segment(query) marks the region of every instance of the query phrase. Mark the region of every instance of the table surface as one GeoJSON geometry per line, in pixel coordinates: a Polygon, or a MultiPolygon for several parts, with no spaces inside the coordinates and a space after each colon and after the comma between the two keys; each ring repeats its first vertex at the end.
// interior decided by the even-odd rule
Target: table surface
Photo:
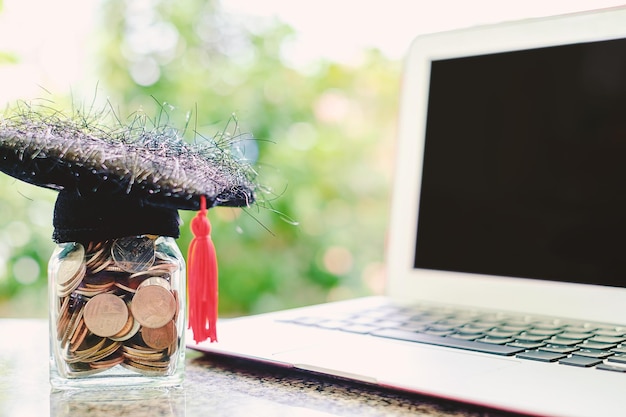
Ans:
{"type": "Polygon", "coordinates": [[[0,319],[0,417],[45,416],[152,416],[182,417],[293,416],[315,417],[330,416],[428,416],[485,417],[510,415],[505,413],[427,397],[385,390],[370,386],[310,374],[302,372],[220,357],[211,357],[192,351],[187,351],[185,382],[180,389],[155,389],[83,391],[79,390],[51,392],[48,377],[48,326],[46,320],[0,319]]]}

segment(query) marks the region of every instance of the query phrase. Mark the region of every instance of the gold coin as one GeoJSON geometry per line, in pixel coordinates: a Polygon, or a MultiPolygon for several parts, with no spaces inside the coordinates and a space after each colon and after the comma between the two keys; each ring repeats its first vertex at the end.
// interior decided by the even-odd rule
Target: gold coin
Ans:
{"type": "Polygon", "coordinates": [[[60,260],[57,272],[56,282],[58,286],[63,286],[70,282],[84,267],[84,257],[85,253],[84,248],[80,243],[76,243],[68,254],[60,260]]]}
{"type": "Polygon", "coordinates": [[[171,292],[166,288],[158,284],[142,285],[137,290],[132,300],[131,311],[136,320],[143,326],[149,328],[157,328],[165,326],[174,316],[176,312],[176,301],[171,292]]]}
{"type": "Polygon", "coordinates": [[[177,334],[176,327],[173,321],[169,321],[165,326],[158,328],[151,328],[145,327],[140,331],[145,344],[153,349],[162,350],[172,345],[177,339],[177,334]]]}
{"type": "Polygon", "coordinates": [[[84,316],[85,324],[93,334],[103,337],[107,337],[115,335],[123,329],[127,322],[129,313],[126,304],[121,298],[109,293],[102,293],[95,296],[88,301],[84,308],[84,316]]]}

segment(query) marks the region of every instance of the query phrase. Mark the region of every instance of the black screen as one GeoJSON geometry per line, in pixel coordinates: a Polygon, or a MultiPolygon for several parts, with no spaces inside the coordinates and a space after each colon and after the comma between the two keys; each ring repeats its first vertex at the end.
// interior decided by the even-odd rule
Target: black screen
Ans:
{"type": "Polygon", "coordinates": [[[433,269],[626,287],[626,40],[613,40],[436,61],[432,62],[415,262],[415,267],[433,269]]]}

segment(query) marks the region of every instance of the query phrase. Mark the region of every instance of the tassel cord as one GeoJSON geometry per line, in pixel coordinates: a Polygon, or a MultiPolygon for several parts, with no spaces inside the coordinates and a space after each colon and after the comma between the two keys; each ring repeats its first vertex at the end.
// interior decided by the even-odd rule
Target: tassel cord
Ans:
{"type": "Polygon", "coordinates": [[[194,237],[189,247],[188,256],[188,284],[189,306],[189,327],[193,332],[195,342],[200,343],[208,339],[212,342],[217,342],[216,326],[218,313],[218,273],[216,251],[210,236],[211,226],[207,217],[206,200],[203,195],[201,199],[200,210],[192,220],[191,227],[194,237]]]}

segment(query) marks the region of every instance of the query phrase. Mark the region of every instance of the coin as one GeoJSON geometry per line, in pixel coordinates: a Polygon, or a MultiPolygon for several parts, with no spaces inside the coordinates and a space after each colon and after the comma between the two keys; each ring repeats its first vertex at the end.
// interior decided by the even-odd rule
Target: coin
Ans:
{"type": "Polygon", "coordinates": [[[72,314],[69,322],[66,327],[60,342],[61,347],[64,348],[73,336],[76,331],[80,325],[81,320],[82,322],[84,312],[84,308],[82,306],[75,309],[72,314]]]}
{"type": "Polygon", "coordinates": [[[73,347],[71,344],[70,347],[70,352],[75,352],[81,346],[90,330],[85,326],[82,326],[85,328],[83,330],[76,339],[73,343],[73,347]]]}
{"type": "Polygon", "coordinates": [[[57,328],[57,340],[61,340],[66,329],[66,327],[69,322],[70,318],[69,307],[70,301],[70,297],[66,297],[62,299],[62,300],[57,317],[56,330],[57,328]]]}
{"type": "Polygon", "coordinates": [[[85,253],[84,248],[80,243],[76,243],[68,254],[64,258],[60,259],[59,265],[57,271],[56,283],[61,286],[63,286],[74,278],[81,270],[84,265],[84,257],[85,253]]]}
{"type": "Polygon", "coordinates": [[[153,277],[148,277],[144,279],[138,287],[138,289],[149,286],[159,286],[169,291],[171,287],[168,281],[162,277],[158,277],[152,276],[153,277]]]}
{"type": "Polygon", "coordinates": [[[122,347],[122,354],[130,360],[136,360],[155,361],[153,362],[162,361],[165,357],[163,352],[154,350],[154,349],[145,346],[135,345],[126,345],[122,347]]]}
{"type": "Polygon", "coordinates": [[[109,293],[102,293],[95,296],[88,301],[84,308],[84,316],[85,324],[93,334],[103,337],[107,337],[115,335],[123,329],[127,322],[129,313],[126,304],[121,298],[109,293]]]}
{"type": "Polygon", "coordinates": [[[100,360],[91,362],[90,364],[91,368],[96,369],[108,369],[123,362],[124,358],[121,354],[115,354],[110,357],[100,360]]]}
{"type": "Polygon", "coordinates": [[[135,237],[128,237],[116,239],[111,248],[111,255],[116,265],[123,270],[130,273],[136,273],[146,270],[154,264],[155,256],[155,244],[153,239],[145,236],[137,236],[135,237]]]}
{"type": "Polygon", "coordinates": [[[77,243],[63,251],[68,253],[59,260],[59,265],[57,270],[56,283],[57,295],[62,298],[69,295],[79,286],[86,271],[86,266],[84,260],[84,249],[82,245],[77,243]]]}
{"type": "Polygon", "coordinates": [[[138,363],[130,360],[127,360],[120,365],[129,370],[133,371],[138,372],[146,376],[160,376],[167,375],[169,369],[168,367],[164,368],[159,368],[147,366],[138,363]]]}
{"type": "MultiPolygon", "coordinates": [[[[105,344],[101,349],[87,359],[86,362],[91,362],[98,361],[107,357],[114,353],[121,345],[121,343],[116,341],[112,341],[107,345],[105,344]]],[[[107,340],[109,339],[104,339],[107,340]]]]}
{"type": "Polygon", "coordinates": [[[72,378],[85,377],[118,366],[149,376],[167,375],[176,364],[172,359],[179,346],[180,338],[177,320],[181,301],[177,290],[171,286],[179,280],[178,273],[185,266],[176,260],[176,255],[163,252],[168,247],[161,245],[156,237],[141,236],[120,239],[68,245],[58,254],[55,282],[57,301],[54,307],[56,313],[55,322],[59,348],[57,354],[65,369],[66,374],[72,378]]]}
{"type": "MultiPolygon", "coordinates": [[[[167,324],[174,316],[176,312],[176,300],[169,289],[169,283],[167,288],[161,285],[161,281],[168,283],[164,280],[160,279],[157,284],[144,285],[145,282],[138,288],[132,300],[131,311],[136,320],[143,326],[149,328],[158,328],[167,324]]],[[[151,281],[156,278],[150,278],[151,281]]]]}
{"type": "Polygon", "coordinates": [[[141,334],[144,341],[149,347],[159,350],[167,348],[175,342],[177,338],[177,334],[176,327],[173,321],[169,321],[165,326],[157,328],[151,328],[145,327],[141,330],[141,334]]]}
{"type": "Polygon", "coordinates": [[[86,337],[78,348],[74,350],[72,350],[68,353],[64,353],[63,359],[64,359],[66,363],[70,363],[87,362],[93,356],[99,352],[103,347],[107,339],[105,338],[101,338],[95,335],[91,334],[86,337]]]}
{"type": "Polygon", "coordinates": [[[92,369],[88,363],[76,362],[78,363],[66,363],[66,372],[69,378],[81,378],[93,375],[102,372],[107,369],[92,369]]]}
{"type": "Polygon", "coordinates": [[[132,327],[127,332],[121,331],[117,334],[120,336],[116,335],[110,337],[111,340],[118,341],[126,341],[133,337],[139,330],[141,326],[139,322],[132,317],[132,315],[128,315],[132,320],[132,327]]]}
{"type": "Polygon", "coordinates": [[[110,255],[110,248],[104,246],[93,252],[87,251],[87,256],[86,265],[88,270],[92,273],[96,273],[102,270],[108,266],[111,262],[110,255]]]}

